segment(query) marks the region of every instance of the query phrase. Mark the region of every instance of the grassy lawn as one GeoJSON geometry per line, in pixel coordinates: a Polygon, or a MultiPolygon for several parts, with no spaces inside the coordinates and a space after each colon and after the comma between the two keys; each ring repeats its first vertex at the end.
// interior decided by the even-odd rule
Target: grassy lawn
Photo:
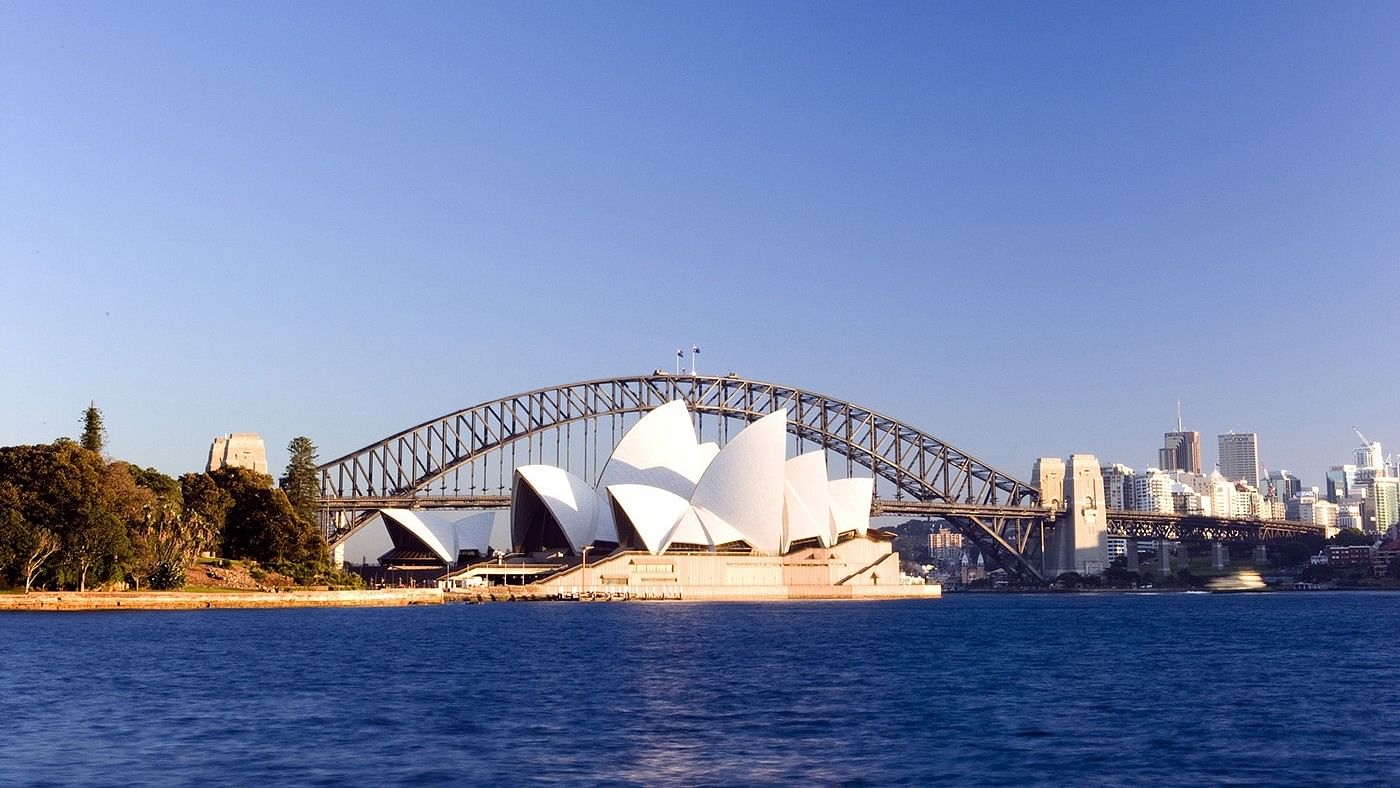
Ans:
{"type": "Polygon", "coordinates": [[[220,587],[201,586],[195,585],[188,585],[179,591],[190,593],[255,593],[252,590],[220,587]]]}

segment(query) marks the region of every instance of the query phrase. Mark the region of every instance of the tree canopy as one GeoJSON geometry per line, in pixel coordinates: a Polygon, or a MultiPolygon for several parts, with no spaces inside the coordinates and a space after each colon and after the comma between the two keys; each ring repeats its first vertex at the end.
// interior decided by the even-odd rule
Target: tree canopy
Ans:
{"type": "MultiPolygon", "coordinates": [[[[176,480],[152,468],[141,468],[119,460],[106,461],[99,453],[67,438],[45,445],[0,447],[0,585],[86,589],[93,586],[117,583],[170,589],[183,585],[186,572],[202,551],[216,551],[228,558],[247,558],[278,566],[306,582],[327,569],[324,537],[314,521],[297,513],[284,492],[273,487],[271,477],[241,468],[223,468],[211,474],[187,474],[176,480]]],[[[312,469],[314,474],[314,446],[309,446],[312,469]]]]}
{"type": "Polygon", "coordinates": [[[299,516],[282,490],[273,488],[269,477],[246,468],[225,466],[212,472],[210,476],[233,502],[227,513],[223,530],[222,549],[224,555],[231,558],[248,558],[267,563],[320,563],[324,561],[324,540],[314,523],[299,516]]]}
{"type": "Polygon", "coordinates": [[[1365,533],[1357,528],[1350,527],[1343,528],[1335,535],[1328,540],[1328,545],[1343,546],[1371,545],[1376,541],[1374,537],[1365,533]]]}

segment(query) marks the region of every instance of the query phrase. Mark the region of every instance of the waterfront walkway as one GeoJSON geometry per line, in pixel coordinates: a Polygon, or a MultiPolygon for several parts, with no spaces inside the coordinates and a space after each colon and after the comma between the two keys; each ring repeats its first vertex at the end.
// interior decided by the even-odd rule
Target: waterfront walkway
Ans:
{"type": "Polygon", "coordinates": [[[0,594],[0,610],[19,611],[65,611],[245,608],[342,607],[397,606],[420,604],[440,604],[443,600],[443,593],[437,588],[396,588],[377,590],[250,592],[32,592],[28,594],[0,594]]]}

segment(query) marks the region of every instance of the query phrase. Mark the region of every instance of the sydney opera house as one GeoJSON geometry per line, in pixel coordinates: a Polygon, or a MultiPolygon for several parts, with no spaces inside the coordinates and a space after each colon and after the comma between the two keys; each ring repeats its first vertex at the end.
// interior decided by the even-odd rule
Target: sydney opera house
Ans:
{"type": "Polygon", "coordinates": [[[392,509],[381,512],[394,547],[379,562],[399,567],[457,567],[438,582],[449,589],[500,582],[525,582],[542,595],[636,598],[712,599],[934,596],[939,586],[903,585],[891,534],[869,527],[873,478],[829,479],[825,451],[816,451],[787,458],[786,413],[781,411],[756,419],[723,446],[699,442],[685,402],[675,400],[646,414],[622,436],[594,485],[554,465],[527,465],[515,469],[509,510],[477,512],[455,520],[434,514],[392,509]]]}

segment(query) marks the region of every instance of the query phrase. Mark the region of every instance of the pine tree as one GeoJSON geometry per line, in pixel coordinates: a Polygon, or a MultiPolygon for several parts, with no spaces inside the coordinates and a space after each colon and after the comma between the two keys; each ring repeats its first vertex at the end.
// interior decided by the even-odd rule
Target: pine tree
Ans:
{"type": "Polygon", "coordinates": [[[316,523],[320,496],[317,463],[317,453],[315,444],[307,437],[300,436],[293,439],[288,445],[289,459],[282,485],[289,501],[296,512],[310,522],[316,523]]]}
{"type": "Polygon", "coordinates": [[[100,455],[105,447],[106,441],[106,432],[101,411],[95,406],[95,402],[90,402],[89,406],[85,411],[83,419],[83,430],[80,442],[82,447],[100,455]]]}

